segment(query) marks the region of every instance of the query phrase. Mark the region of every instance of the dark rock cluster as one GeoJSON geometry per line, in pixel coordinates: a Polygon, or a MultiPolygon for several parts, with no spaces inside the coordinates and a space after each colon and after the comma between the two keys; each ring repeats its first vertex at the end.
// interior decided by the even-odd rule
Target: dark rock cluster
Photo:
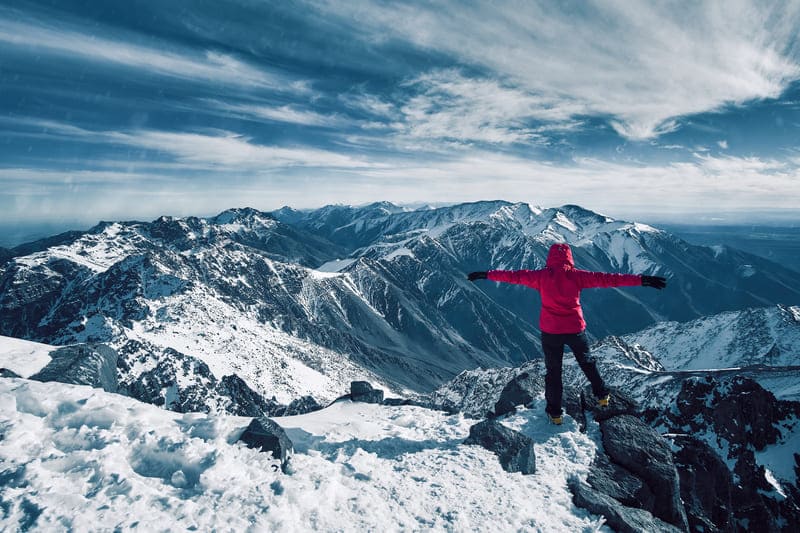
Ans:
{"type": "Polygon", "coordinates": [[[536,469],[534,448],[532,439],[521,433],[506,427],[496,420],[488,419],[471,426],[469,436],[463,443],[470,445],[479,445],[493,452],[497,455],[504,470],[511,472],[520,472],[524,474],[534,474],[536,469]]]}
{"type": "MultiPolygon", "coordinates": [[[[665,427],[672,434],[675,460],[680,475],[681,493],[692,529],[710,531],[743,531],[756,525],[764,531],[800,531],[800,489],[789,481],[779,480],[780,490],[768,480],[764,467],[757,464],[756,455],[770,445],[778,444],[784,431],[792,430],[800,418],[800,402],[782,401],[751,379],[739,376],[726,380],[717,380],[711,377],[685,379],[674,406],[653,420],[654,425],[665,427]]],[[[794,455],[795,464],[800,464],[800,449],[794,455]]]]}

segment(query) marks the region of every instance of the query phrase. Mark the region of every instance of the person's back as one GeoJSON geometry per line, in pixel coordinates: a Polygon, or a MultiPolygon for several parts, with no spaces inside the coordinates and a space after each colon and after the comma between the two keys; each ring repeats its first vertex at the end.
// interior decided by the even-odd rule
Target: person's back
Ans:
{"type": "Polygon", "coordinates": [[[514,271],[496,270],[469,273],[469,281],[481,279],[524,285],[539,291],[541,296],[540,328],[547,372],[545,381],[546,385],[547,412],[554,423],[561,424],[562,366],[564,344],[570,346],[576,360],[592,386],[593,391],[601,405],[608,405],[609,392],[589,354],[588,340],[585,333],[586,324],[580,302],[581,290],[589,288],[645,285],[659,289],[666,287],[665,278],[656,276],[604,273],[575,269],[572,252],[568,244],[553,244],[549,251],[545,268],[538,270],[518,270],[514,271]]]}

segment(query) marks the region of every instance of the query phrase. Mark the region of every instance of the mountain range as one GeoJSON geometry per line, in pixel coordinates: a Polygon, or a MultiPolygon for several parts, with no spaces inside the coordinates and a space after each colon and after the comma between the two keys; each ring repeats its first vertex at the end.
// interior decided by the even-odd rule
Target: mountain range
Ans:
{"type": "Polygon", "coordinates": [[[538,356],[538,293],[521,287],[465,281],[465,273],[475,270],[541,268],[551,243],[570,242],[578,268],[663,275],[669,279],[669,289],[660,292],[640,287],[583,292],[589,334],[595,338],[632,333],[665,321],[682,322],[717,313],[800,300],[800,274],[741,251],[724,247],[693,246],[655,227],[613,219],[575,206],[545,209],[519,203],[489,201],[412,210],[384,202],[360,207],[330,206],[306,212],[285,208],[269,213],[247,208],[229,210],[211,218],[160,218],[151,222],[103,222],[86,232],[72,232],[4,251],[7,258],[0,268],[0,334],[58,345],[86,342],[103,342],[121,352],[120,382],[133,383],[175,357],[191,362],[169,371],[178,393],[207,379],[236,375],[258,394],[285,403],[309,393],[322,401],[333,399],[351,379],[364,378],[398,392],[429,392],[467,368],[515,366],[538,356]],[[209,372],[192,371],[206,365],[209,372]]]}

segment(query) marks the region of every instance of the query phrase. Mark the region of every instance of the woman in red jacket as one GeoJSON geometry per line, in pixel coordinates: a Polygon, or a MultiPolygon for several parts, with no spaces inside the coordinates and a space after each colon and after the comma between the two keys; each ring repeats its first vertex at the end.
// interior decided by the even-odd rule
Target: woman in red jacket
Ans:
{"type": "Polygon", "coordinates": [[[542,303],[540,318],[541,337],[546,369],[545,386],[546,410],[552,422],[560,425],[562,421],[562,365],[564,345],[569,345],[577,362],[589,381],[600,406],[608,406],[609,392],[591,356],[585,330],[586,325],[580,303],[580,290],[590,288],[605,288],[623,286],[647,286],[662,290],[666,285],[666,279],[658,276],[604,273],[575,269],[571,250],[568,244],[555,244],[550,247],[545,269],[530,270],[474,272],[467,275],[470,281],[481,279],[524,285],[540,292],[542,303]]]}

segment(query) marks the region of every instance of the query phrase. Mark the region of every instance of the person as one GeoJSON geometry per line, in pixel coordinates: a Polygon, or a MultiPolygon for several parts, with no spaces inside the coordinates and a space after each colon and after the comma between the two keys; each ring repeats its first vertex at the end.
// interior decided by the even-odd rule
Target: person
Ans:
{"type": "Polygon", "coordinates": [[[666,278],[657,276],[593,272],[575,268],[572,251],[569,245],[561,243],[550,246],[545,268],[538,270],[496,270],[469,273],[467,279],[472,282],[483,279],[526,286],[540,291],[542,306],[540,316],[541,339],[546,368],[545,385],[546,411],[553,423],[562,424],[562,363],[565,343],[570,347],[579,366],[586,376],[601,407],[608,407],[609,391],[598,370],[590,351],[585,329],[586,325],[580,303],[580,293],[582,289],[628,286],[644,286],[662,289],[666,287],[666,278]]]}

